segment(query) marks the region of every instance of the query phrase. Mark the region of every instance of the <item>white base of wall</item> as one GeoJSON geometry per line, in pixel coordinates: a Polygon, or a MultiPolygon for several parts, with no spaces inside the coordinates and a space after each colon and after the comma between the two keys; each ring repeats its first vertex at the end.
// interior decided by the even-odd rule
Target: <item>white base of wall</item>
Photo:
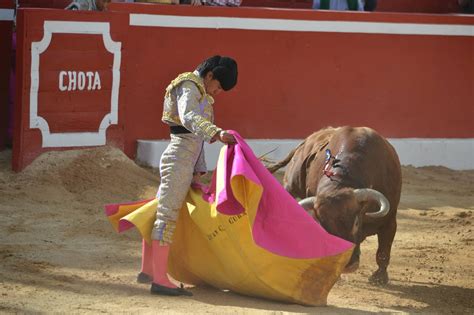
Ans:
{"type": "MultiPolygon", "coordinates": [[[[425,166],[443,166],[457,170],[463,170],[474,169],[474,138],[464,139],[433,139],[406,138],[402,139],[389,139],[389,141],[395,148],[399,156],[402,165],[412,165],[416,167],[425,166]]],[[[258,156],[268,153],[265,157],[275,162],[282,159],[295,147],[303,140],[301,139],[276,140],[270,139],[257,139],[253,140],[249,139],[247,142],[258,156]]],[[[155,168],[159,167],[159,161],[162,153],[168,144],[168,140],[138,140],[137,159],[138,163],[155,168]]],[[[218,153],[223,144],[219,143],[205,144],[205,150],[207,165],[209,169],[214,169],[217,163],[218,153]]]]}

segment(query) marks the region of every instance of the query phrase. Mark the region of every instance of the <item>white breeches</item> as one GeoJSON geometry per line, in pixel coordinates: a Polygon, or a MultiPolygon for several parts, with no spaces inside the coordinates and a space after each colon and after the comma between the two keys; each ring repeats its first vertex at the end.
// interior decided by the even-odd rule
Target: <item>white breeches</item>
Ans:
{"type": "Polygon", "coordinates": [[[158,200],[157,214],[152,233],[152,238],[169,244],[172,242],[172,238],[180,210],[188,192],[192,181],[196,163],[203,148],[203,140],[198,136],[190,133],[188,134],[171,134],[171,141],[163,153],[160,162],[160,174],[161,180],[157,194],[158,200]]]}

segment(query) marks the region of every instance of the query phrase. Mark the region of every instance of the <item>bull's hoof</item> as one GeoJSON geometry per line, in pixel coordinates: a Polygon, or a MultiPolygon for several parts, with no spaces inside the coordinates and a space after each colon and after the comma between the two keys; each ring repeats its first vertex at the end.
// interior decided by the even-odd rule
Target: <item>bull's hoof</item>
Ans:
{"type": "Polygon", "coordinates": [[[375,285],[379,285],[379,286],[388,284],[389,279],[388,274],[386,270],[380,270],[380,269],[375,272],[369,277],[369,282],[375,285]]]}
{"type": "Polygon", "coordinates": [[[356,261],[350,264],[351,265],[346,265],[345,270],[344,268],[343,273],[352,273],[356,271],[359,267],[359,261],[356,261]]]}

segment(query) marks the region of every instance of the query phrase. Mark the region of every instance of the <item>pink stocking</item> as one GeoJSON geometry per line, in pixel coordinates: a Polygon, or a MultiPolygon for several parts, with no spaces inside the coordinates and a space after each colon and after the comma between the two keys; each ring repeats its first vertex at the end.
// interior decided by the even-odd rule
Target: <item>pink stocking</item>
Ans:
{"type": "Polygon", "coordinates": [[[169,249],[169,245],[160,245],[160,241],[153,240],[152,244],[153,278],[153,283],[157,284],[171,288],[178,288],[174,284],[170,282],[167,275],[168,263],[169,249]]]}
{"type": "Polygon", "coordinates": [[[153,263],[152,258],[153,260],[152,251],[152,245],[148,244],[143,238],[142,243],[142,257],[141,268],[141,272],[151,277],[152,277],[153,273],[153,263]]]}

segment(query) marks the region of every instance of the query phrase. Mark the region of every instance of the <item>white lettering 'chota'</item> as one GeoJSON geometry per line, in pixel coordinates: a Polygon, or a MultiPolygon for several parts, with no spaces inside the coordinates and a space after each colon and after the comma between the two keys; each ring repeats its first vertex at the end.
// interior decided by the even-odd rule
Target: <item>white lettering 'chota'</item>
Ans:
{"type": "Polygon", "coordinates": [[[59,73],[58,84],[59,90],[63,92],[68,91],[82,91],[86,89],[89,91],[101,90],[101,81],[100,76],[98,71],[93,72],[91,71],[84,72],[82,71],[60,71],[59,73]]]}
{"type": "Polygon", "coordinates": [[[99,73],[96,71],[95,73],[93,87],[92,85],[92,90],[97,90],[95,89],[100,90],[101,88],[101,83],[99,73]]]}
{"type": "Polygon", "coordinates": [[[84,89],[86,82],[86,76],[84,72],[79,72],[78,75],[78,89],[80,90],[84,90],[84,89]]]}
{"type": "Polygon", "coordinates": [[[65,91],[67,90],[67,86],[64,85],[64,78],[67,74],[67,72],[65,71],[61,71],[59,74],[59,90],[61,91],[65,91]]]}

